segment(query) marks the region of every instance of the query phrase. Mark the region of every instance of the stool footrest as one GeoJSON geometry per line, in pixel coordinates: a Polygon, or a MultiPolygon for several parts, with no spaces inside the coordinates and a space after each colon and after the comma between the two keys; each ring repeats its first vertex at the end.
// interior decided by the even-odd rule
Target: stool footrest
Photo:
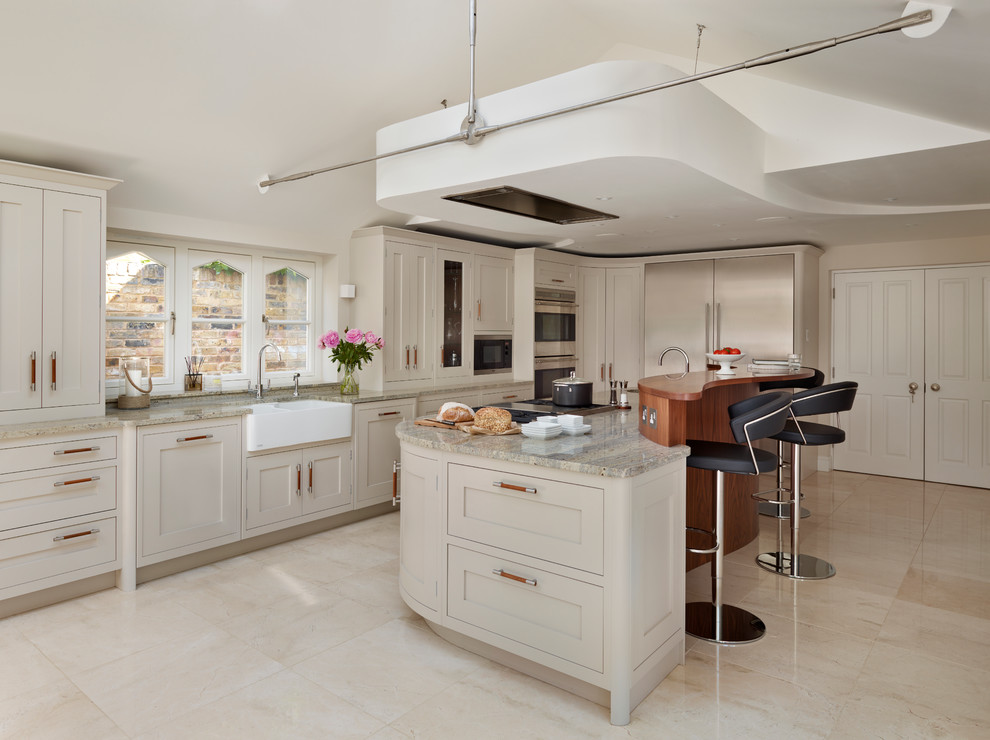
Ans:
{"type": "Polygon", "coordinates": [[[720,545],[717,539],[715,532],[694,527],[685,527],[686,531],[708,536],[713,538],[714,546],[707,549],[686,548],[687,552],[695,554],[712,554],[716,552],[720,549],[720,545]]]}

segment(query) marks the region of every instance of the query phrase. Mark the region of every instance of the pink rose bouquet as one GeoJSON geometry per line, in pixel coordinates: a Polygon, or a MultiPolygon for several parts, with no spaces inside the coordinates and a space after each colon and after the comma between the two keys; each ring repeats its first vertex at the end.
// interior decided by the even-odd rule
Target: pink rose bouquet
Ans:
{"type": "Polygon", "coordinates": [[[319,339],[319,348],[331,350],[330,359],[336,363],[339,370],[341,367],[350,372],[361,368],[364,363],[370,363],[373,358],[373,351],[384,349],[384,340],[370,331],[366,333],[359,329],[345,329],[343,338],[334,330],[329,331],[319,339]]]}

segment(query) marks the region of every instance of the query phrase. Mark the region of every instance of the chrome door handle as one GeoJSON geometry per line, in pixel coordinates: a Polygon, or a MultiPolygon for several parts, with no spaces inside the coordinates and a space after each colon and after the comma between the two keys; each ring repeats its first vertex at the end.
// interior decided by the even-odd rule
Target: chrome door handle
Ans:
{"type": "Polygon", "coordinates": [[[936,392],[940,391],[941,387],[939,383],[933,383],[929,386],[931,390],[936,392]]]}

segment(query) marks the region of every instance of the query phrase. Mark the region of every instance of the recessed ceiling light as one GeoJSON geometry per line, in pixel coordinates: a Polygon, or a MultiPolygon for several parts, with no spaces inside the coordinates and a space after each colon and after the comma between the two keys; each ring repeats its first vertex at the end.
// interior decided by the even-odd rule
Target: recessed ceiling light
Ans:
{"type": "Polygon", "coordinates": [[[612,196],[595,196],[595,199],[601,201],[608,201],[612,199],[612,196]]]}

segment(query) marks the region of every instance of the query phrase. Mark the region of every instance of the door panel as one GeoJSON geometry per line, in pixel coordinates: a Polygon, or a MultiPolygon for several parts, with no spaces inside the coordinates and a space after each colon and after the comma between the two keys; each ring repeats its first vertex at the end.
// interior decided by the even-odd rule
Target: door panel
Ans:
{"type": "Polygon", "coordinates": [[[990,487],[990,327],[990,267],[926,269],[926,381],[925,396],[926,428],[925,461],[926,479],[959,485],[990,487]]]}
{"type": "MultiPolygon", "coordinates": [[[[659,375],[658,360],[662,351],[669,346],[681,347],[687,352],[694,370],[705,369],[707,361],[705,354],[713,348],[714,338],[711,333],[713,284],[714,269],[712,260],[646,264],[645,269],[645,341],[644,376],[659,375]]],[[[663,372],[681,372],[684,364],[679,353],[669,353],[664,360],[663,372]]]]}
{"type": "Polygon", "coordinates": [[[606,346],[606,380],[630,381],[635,386],[643,366],[642,351],[642,324],[643,308],[642,295],[643,275],[639,267],[607,268],[606,273],[606,315],[607,319],[606,346]]]}
{"type": "Polygon", "coordinates": [[[924,428],[925,408],[921,386],[924,382],[924,271],[904,271],[836,274],[833,320],[833,381],[850,380],[860,384],[852,411],[839,415],[839,426],[847,431],[847,441],[834,447],[834,468],[880,475],[921,479],[924,475],[924,428]],[[908,385],[913,382],[920,384],[913,397],[908,385]]]}
{"type": "Polygon", "coordinates": [[[42,337],[41,320],[42,270],[42,219],[43,195],[40,189],[0,184],[0,411],[41,407],[41,367],[42,337]],[[35,353],[36,378],[35,389],[31,390],[31,353],[35,353]]]}
{"type": "Polygon", "coordinates": [[[769,255],[716,260],[714,266],[714,348],[725,346],[738,347],[752,359],[782,359],[794,350],[794,255],[769,255]]]}

